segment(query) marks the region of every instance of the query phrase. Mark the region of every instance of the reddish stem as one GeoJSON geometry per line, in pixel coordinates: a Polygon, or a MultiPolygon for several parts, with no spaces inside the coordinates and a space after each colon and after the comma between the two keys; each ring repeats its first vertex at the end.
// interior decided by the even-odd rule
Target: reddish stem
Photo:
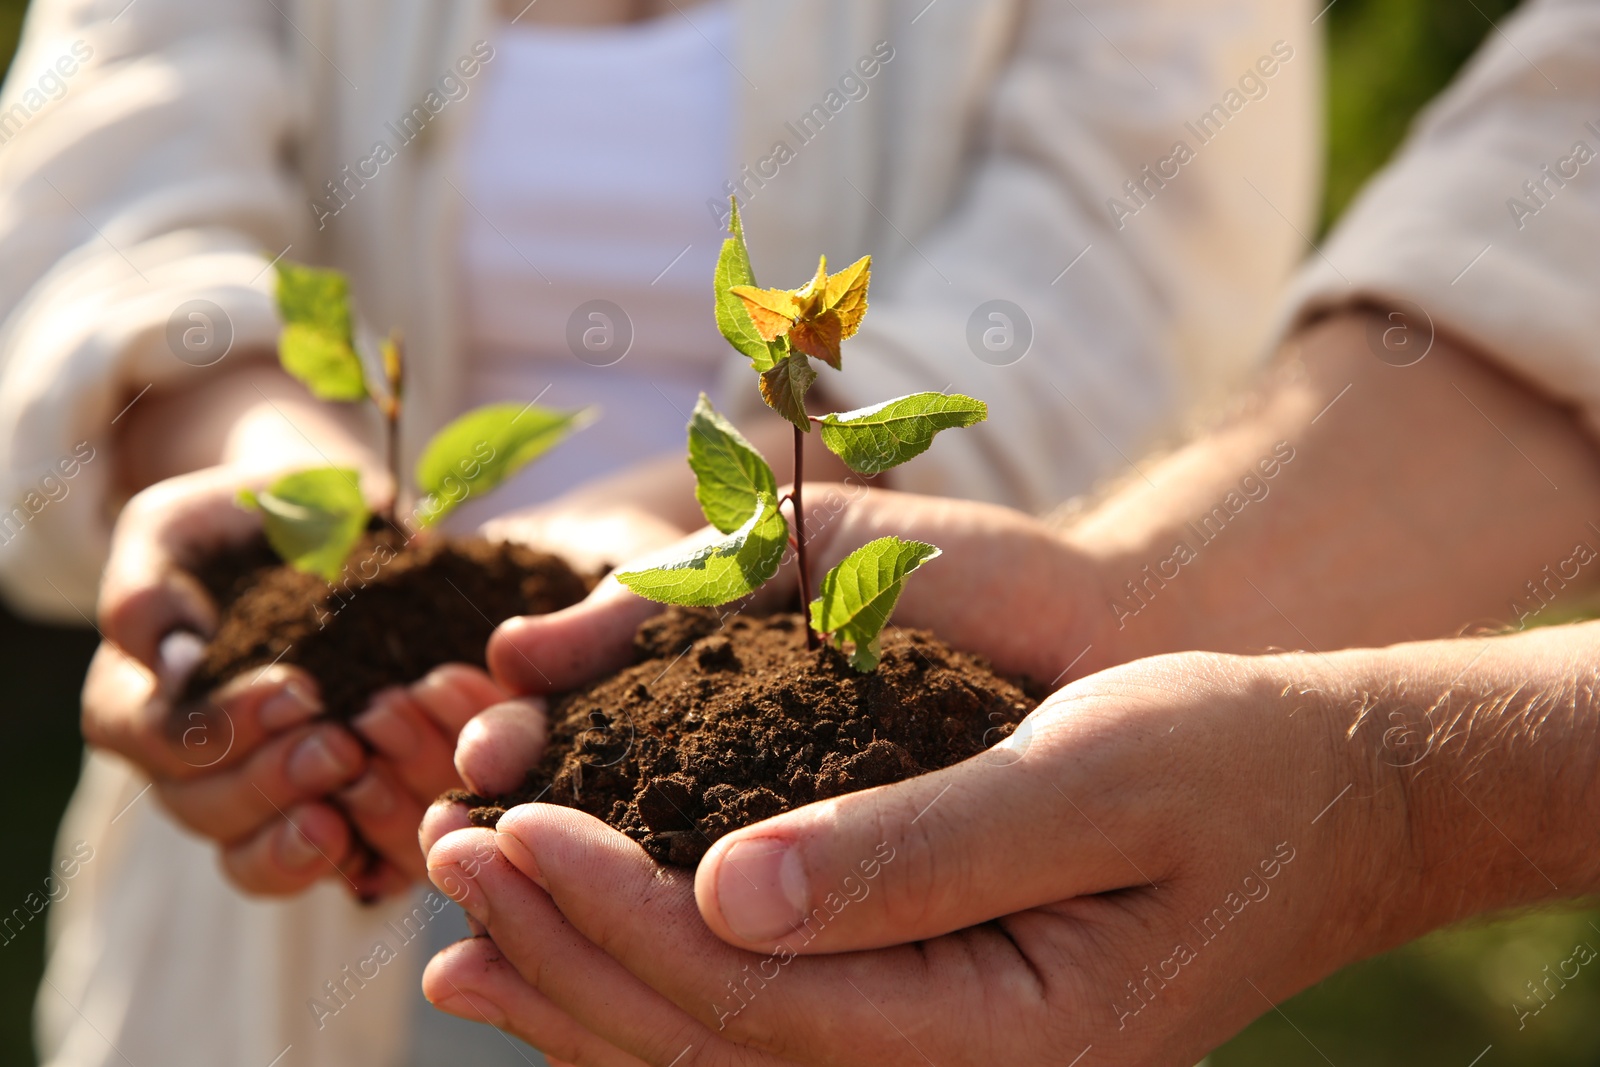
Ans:
{"type": "Polygon", "coordinates": [[[386,433],[386,450],[389,469],[393,480],[393,494],[384,518],[393,527],[396,523],[401,505],[402,478],[400,454],[399,419],[398,403],[391,400],[385,413],[386,433]]]}
{"type": "Polygon", "coordinates": [[[800,590],[800,610],[806,622],[807,643],[809,650],[819,649],[821,643],[818,635],[810,625],[809,604],[811,587],[802,497],[804,470],[804,434],[797,425],[794,429],[794,458],[793,487],[790,497],[794,517],[793,522],[800,590]]]}
{"type": "Polygon", "coordinates": [[[386,424],[386,458],[393,481],[392,495],[386,518],[391,526],[395,526],[403,504],[402,498],[404,490],[400,446],[400,422],[404,391],[405,365],[403,337],[396,331],[391,334],[383,359],[387,390],[384,404],[380,405],[386,424]]]}

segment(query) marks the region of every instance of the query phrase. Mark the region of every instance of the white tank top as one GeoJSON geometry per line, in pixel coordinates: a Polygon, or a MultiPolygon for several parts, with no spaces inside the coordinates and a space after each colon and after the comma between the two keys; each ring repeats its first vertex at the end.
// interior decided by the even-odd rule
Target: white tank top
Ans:
{"type": "Polygon", "coordinates": [[[724,1],[639,24],[575,30],[512,23],[500,29],[463,149],[460,257],[467,404],[520,400],[560,407],[600,406],[603,417],[484,500],[462,508],[457,527],[544,499],[628,464],[685,447],[685,425],[699,391],[710,388],[724,360],[737,358],[716,331],[711,302],[712,273],[723,235],[706,204],[722,195],[732,135],[732,16],[724,1]]]}

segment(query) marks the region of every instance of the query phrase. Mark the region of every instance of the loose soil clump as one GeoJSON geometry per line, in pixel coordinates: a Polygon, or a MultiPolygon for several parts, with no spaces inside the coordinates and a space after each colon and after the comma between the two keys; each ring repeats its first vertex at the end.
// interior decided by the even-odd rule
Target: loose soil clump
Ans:
{"type": "Polygon", "coordinates": [[[574,807],[596,816],[640,843],[661,864],[692,868],[719,837],[739,828],[814,801],[898,781],[963,761],[1008,736],[1038,702],[1023,686],[996,675],[982,658],[952,649],[924,631],[892,630],[883,636],[882,663],[874,673],[859,673],[833,648],[807,650],[804,620],[796,614],[735,618],[723,626],[715,611],[674,608],[645,623],[635,636],[635,665],[558,700],[551,709],[552,743],[519,794],[497,798],[450,794],[471,806],[474,825],[494,826],[507,808],[536,800],[574,807]]]}
{"type": "Polygon", "coordinates": [[[345,722],[362,712],[375,691],[412,682],[447,662],[484,666],[486,643],[497,624],[516,615],[549,613],[579,602],[595,584],[556,557],[516,544],[431,536],[409,544],[393,529],[369,532],[350,557],[345,580],[335,585],[282,563],[263,540],[220,554],[198,569],[198,577],[221,608],[220,626],[186,685],[185,698],[194,702],[236,675],[279,662],[298,666],[316,678],[327,716],[345,722]]]}

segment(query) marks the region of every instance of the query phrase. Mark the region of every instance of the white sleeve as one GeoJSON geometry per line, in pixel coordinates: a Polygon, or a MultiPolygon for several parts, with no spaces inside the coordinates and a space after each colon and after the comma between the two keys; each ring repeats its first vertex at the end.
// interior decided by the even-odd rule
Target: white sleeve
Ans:
{"type": "Polygon", "coordinates": [[[964,392],[989,403],[989,424],[941,435],[929,453],[892,473],[894,485],[911,491],[990,500],[1035,511],[1048,509],[1124,465],[1202,396],[1246,375],[1264,351],[1282,288],[1298,262],[1314,215],[1318,172],[1320,45],[1305,4],[1278,0],[1079,0],[1025,5],[1009,59],[996,78],[978,130],[969,179],[953,211],[928,232],[907,234],[917,250],[875,280],[870,311],[859,335],[846,346],[846,372],[819,380],[831,403],[852,408],[923,390],[964,392]],[[1031,322],[1032,348],[1014,364],[1015,350],[989,352],[983,341],[1004,345],[1007,319],[979,315],[975,354],[971,327],[975,310],[993,300],[1009,301],[1031,322]],[[1223,108],[1206,143],[1189,129],[1215,106],[1223,108]],[[1128,182],[1145,182],[1143,200],[1129,194],[1128,182]],[[1173,160],[1179,141],[1191,151],[1186,163],[1173,160]],[[1167,159],[1167,178],[1145,176],[1167,159]]]}
{"type": "Polygon", "coordinates": [[[1358,301],[1414,301],[1437,329],[1463,339],[1553,396],[1581,408],[1590,426],[1600,432],[1600,106],[1600,5],[1590,0],[1534,0],[1503,24],[1448,91],[1420,117],[1398,157],[1372,181],[1297,282],[1283,320],[1286,332],[1320,313],[1358,301]]]}
{"type": "MultiPolygon", "coordinates": [[[[141,0],[136,4],[35,0],[0,102],[0,507],[0,589],[19,610],[74,621],[91,614],[110,531],[113,419],[140,391],[192,372],[169,344],[169,321],[189,301],[206,300],[223,312],[213,327],[239,351],[272,344],[277,328],[265,265],[304,225],[285,166],[290,125],[290,80],[274,7],[245,0],[141,0]]],[[[179,316],[194,341],[205,342],[205,321],[179,316]]]]}

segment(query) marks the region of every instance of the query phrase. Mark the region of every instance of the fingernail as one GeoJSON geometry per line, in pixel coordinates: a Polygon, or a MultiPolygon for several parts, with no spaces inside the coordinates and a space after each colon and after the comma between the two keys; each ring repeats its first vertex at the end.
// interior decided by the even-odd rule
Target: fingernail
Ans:
{"type": "Polygon", "coordinates": [[[259,713],[259,720],[262,727],[269,732],[277,732],[310,720],[321,712],[320,703],[311,687],[301,678],[291,678],[271,697],[262,704],[259,713]]]}
{"type": "Polygon", "coordinates": [[[203,638],[191,631],[181,629],[170,632],[161,640],[158,651],[159,665],[158,675],[163,688],[170,692],[176,692],[182,688],[193,671],[204,658],[206,644],[203,638]]]}
{"type": "Polygon", "coordinates": [[[317,844],[309,838],[305,830],[291,820],[281,834],[277,851],[280,860],[289,870],[302,870],[324,856],[317,844]]]}
{"type": "Polygon", "coordinates": [[[355,813],[371,818],[386,816],[395,809],[398,799],[396,792],[378,774],[369,772],[338,795],[355,813]]]}
{"type": "Polygon", "coordinates": [[[374,698],[372,707],[354,720],[354,726],[374,747],[393,759],[406,760],[415,754],[420,744],[420,737],[410,722],[390,702],[398,698],[392,695],[378,694],[374,698]]]}
{"type": "Polygon", "coordinates": [[[292,784],[307,792],[321,792],[333,788],[345,780],[354,769],[334,749],[325,733],[318,731],[298,744],[289,756],[285,773],[292,784]]]}
{"type": "Polygon", "coordinates": [[[804,918],[809,902],[809,890],[800,851],[787,842],[768,838],[738,840],[723,856],[717,876],[717,903],[724,920],[735,935],[747,941],[764,942],[777,938],[796,928],[804,918]]]}
{"type": "Polygon", "coordinates": [[[536,884],[548,891],[548,886],[532,853],[520,839],[511,834],[497,831],[495,835],[496,846],[509,862],[536,884]]]}

